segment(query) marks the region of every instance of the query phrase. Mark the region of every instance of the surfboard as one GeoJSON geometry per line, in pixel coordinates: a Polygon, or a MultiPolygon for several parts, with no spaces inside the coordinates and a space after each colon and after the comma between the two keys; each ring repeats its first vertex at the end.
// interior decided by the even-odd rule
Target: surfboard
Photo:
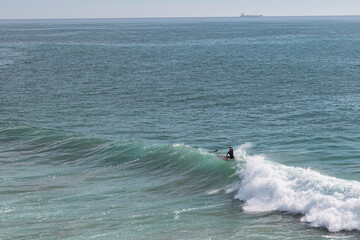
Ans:
{"type": "Polygon", "coordinates": [[[233,161],[236,159],[231,159],[226,157],[226,155],[217,155],[217,157],[225,161],[233,161]]]}

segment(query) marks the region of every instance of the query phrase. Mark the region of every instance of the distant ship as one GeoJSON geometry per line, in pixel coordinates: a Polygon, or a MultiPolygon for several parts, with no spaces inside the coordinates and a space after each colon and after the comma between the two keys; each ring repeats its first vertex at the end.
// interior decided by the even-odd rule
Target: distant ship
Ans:
{"type": "Polygon", "coordinates": [[[243,13],[239,16],[242,17],[263,17],[263,15],[246,15],[243,13]]]}

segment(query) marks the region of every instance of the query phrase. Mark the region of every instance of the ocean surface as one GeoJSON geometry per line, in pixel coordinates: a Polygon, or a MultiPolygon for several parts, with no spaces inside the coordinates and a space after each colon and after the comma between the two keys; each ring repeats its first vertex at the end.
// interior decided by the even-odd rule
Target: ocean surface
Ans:
{"type": "Polygon", "coordinates": [[[0,20],[0,239],[135,239],[360,239],[360,17],[279,17],[243,18],[128,19],[36,20],[0,20]],[[235,149],[236,161],[222,161],[213,151],[225,154],[229,145],[235,149]]]}

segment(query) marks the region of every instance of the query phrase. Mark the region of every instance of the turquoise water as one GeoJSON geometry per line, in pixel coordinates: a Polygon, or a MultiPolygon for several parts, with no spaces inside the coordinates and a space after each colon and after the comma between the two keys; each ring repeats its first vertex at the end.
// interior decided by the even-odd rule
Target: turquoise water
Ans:
{"type": "Polygon", "coordinates": [[[0,239],[356,239],[360,238],[360,78],[360,17],[266,17],[256,18],[45,20],[0,20],[0,239]],[[229,146],[234,146],[236,161],[226,163],[211,152],[217,149],[223,155],[229,146]]]}

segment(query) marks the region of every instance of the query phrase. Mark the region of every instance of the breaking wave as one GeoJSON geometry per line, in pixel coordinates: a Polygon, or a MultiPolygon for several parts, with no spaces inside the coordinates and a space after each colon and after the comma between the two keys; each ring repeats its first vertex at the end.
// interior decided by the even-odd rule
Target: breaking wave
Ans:
{"type": "Polygon", "coordinates": [[[245,212],[283,211],[303,215],[301,221],[308,222],[315,227],[324,227],[332,232],[344,230],[360,230],[360,183],[356,181],[348,181],[328,176],[323,175],[314,170],[295,167],[286,166],[268,161],[264,155],[248,155],[246,150],[250,145],[246,144],[237,149],[236,153],[238,157],[246,161],[245,167],[239,166],[238,174],[242,181],[236,187],[236,194],[235,198],[245,201],[243,208],[245,212]]]}
{"type": "MultiPolygon", "coordinates": [[[[101,136],[86,136],[23,126],[0,129],[0,148],[1,164],[15,171],[19,171],[18,165],[30,165],[74,166],[87,169],[91,168],[116,167],[122,166],[161,180],[159,186],[155,186],[150,190],[158,193],[189,194],[205,193],[207,196],[217,194],[227,194],[232,197],[244,201],[243,208],[244,212],[265,212],[278,211],[303,215],[301,221],[310,223],[313,227],[324,227],[333,232],[344,230],[360,230],[360,183],[356,181],[349,181],[323,175],[315,170],[296,167],[287,166],[272,162],[263,155],[249,155],[247,149],[252,146],[248,142],[236,149],[235,154],[237,161],[229,162],[217,158],[215,154],[207,151],[181,144],[159,144],[133,141],[123,142],[101,136]]],[[[6,175],[0,181],[7,181],[6,175]]]]}

